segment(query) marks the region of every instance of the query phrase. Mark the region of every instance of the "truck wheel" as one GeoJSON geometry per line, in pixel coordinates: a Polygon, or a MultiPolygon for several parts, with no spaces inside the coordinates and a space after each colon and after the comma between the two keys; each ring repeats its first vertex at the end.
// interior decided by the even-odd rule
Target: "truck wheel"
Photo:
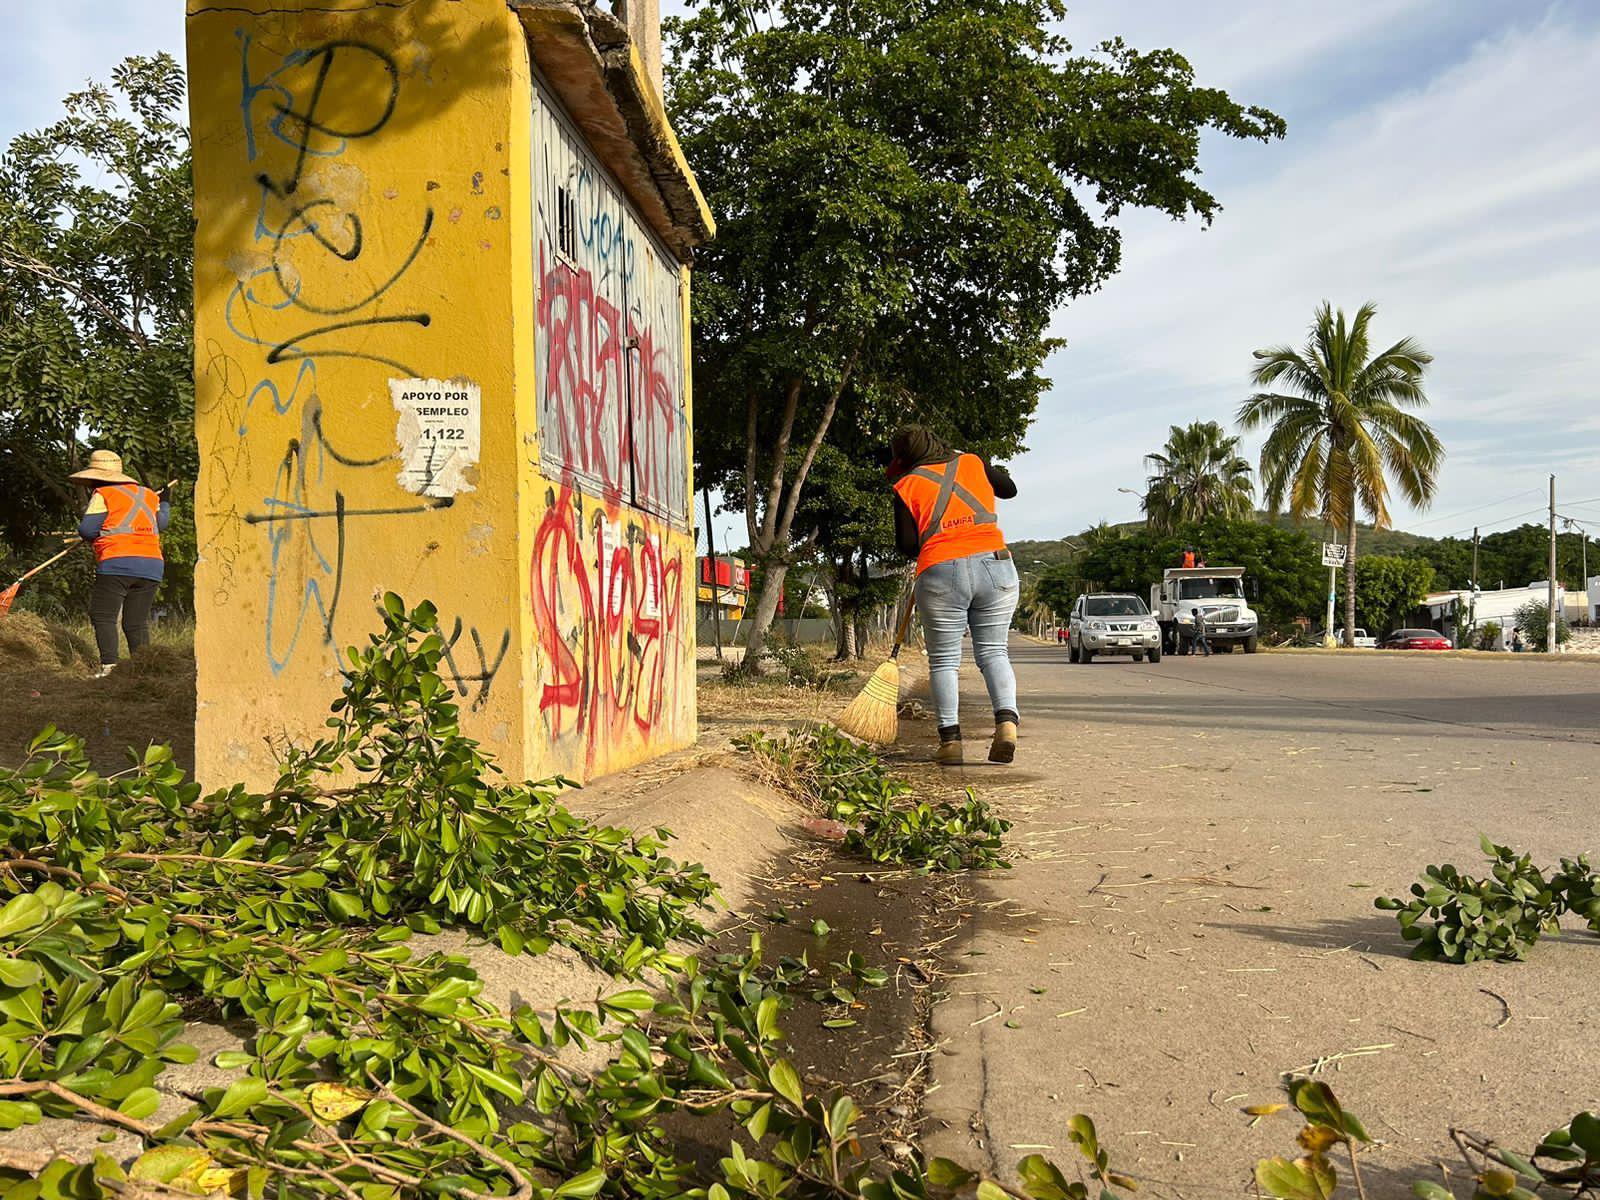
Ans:
{"type": "Polygon", "coordinates": [[[1134,663],[1143,663],[1145,659],[1145,654],[1141,651],[1137,651],[1132,656],[1134,663]]]}
{"type": "Polygon", "coordinates": [[[1257,636],[1253,635],[1244,640],[1244,652],[1247,654],[1253,654],[1257,652],[1258,644],[1257,636]]]}
{"type": "Polygon", "coordinates": [[[1086,665],[1092,663],[1096,653],[1086,647],[1080,651],[1080,661],[1086,665]]]}
{"type": "Polygon", "coordinates": [[[1160,663],[1162,656],[1162,648],[1159,644],[1150,648],[1148,655],[1149,663],[1155,664],[1160,663]]]}
{"type": "Polygon", "coordinates": [[[1077,643],[1069,643],[1069,662],[1073,664],[1079,663],[1080,659],[1080,652],[1077,643]]]}
{"type": "Polygon", "coordinates": [[[1193,654],[1193,647],[1192,642],[1180,633],[1177,637],[1177,646],[1176,651],[1179,656],[1187,656],[1193,654]]]}

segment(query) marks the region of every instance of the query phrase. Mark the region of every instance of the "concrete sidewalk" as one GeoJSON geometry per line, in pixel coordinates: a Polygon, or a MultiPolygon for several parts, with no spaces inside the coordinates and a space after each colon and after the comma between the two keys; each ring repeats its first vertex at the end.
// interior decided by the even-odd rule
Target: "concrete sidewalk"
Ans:
{"type": "MultiPolygon", "coordinates": [[[[1064,650],[1016,643],[1024,734],[1014,768],[968,767],[947,779],[951,793],[969,784],[1014,821],[1015,870],[983,877],[977,918],[949,948],[948,1000],[934,1010],[934,1089],[928,1098],[927,1151],[1007,1172],[1035,1150],[1073,1167],[1065,1121],[1080,1110],[1094,1117],[1114,1162],[1157,1196],[1246,1194],[1257,1158],[1293,1153],[1294,1124],[1282,1117],[1252,1126],[1243,1106],[1281,1100],[1280,1075],[1299,1070],[1325,1079],[1382,1143],[1363,1159],[1366,1187],[1373,1198],[1401,1196],[1440,1159],[1461,1170],[1446,1130],[1463,1125],[1522,1151],[1580,1110],[1600,1107],[1600,1011],[1592,1001],[1600,941],[1574,929],[1537,945],[1527,963],[1452,965],[1410,962],[1392,915],[1373,910],[1374,896],[1405,893],[1426,863],[1448,861],[1479,870],[1478,831],[1533,852],[1540,863],[1600,847],[1595,827],[1600,695],[1590,664],[1420,657],[1240,656],[1068,666],[1064,650]]],[[[983,703],[972,685],[963,703],[983,703]]]]}

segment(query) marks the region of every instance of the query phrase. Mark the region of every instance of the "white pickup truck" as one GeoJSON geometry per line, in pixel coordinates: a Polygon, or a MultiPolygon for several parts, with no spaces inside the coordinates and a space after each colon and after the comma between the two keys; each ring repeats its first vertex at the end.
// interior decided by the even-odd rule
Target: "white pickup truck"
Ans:
{"type": "MultiPolygon", "coordinates": [[[[1367,630],[1357,626],[1354,631],[1353,647],[1358,648],[1376,648],[1379,640],[1374,636],[1369,635],[1367,630]]],[[[1340,646],[1344,646],[1344,630],[1340,628],[1335,630],[1334,637],[1334,644],[1340,646]]]]}
{"type": "Polygon", "coordinates": [[[1161,582],[1151,587],[1151,608],[1160,623],[1166,648],[1170,653],[1187,654],[1192,652],[1196,622],[1204,620],[1207,640],[1212,649],[1231,651],[1235,645],[1242,645],[1245,653],[1256,653],[1258,641],[1258,617],[1245,600],[1242,567],[1167,568],[1161,582]]]}

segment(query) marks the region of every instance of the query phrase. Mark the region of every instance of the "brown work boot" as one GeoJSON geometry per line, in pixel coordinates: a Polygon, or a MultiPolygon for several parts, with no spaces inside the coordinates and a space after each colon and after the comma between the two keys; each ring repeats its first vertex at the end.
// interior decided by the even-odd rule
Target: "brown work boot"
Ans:
{"type": "Polygon", "coordinates": [[[1011,720],[997,720],[988,756],[989,761],[997,763],[1011,763],[1014,758],[1018,733],[1018,724],[1011,720]]]}
{"type": "Polygon", "coordinates": [[[940,729],[940,744],[933,760],[939,765],[948,766],[963,764],[963,748],[959,726],[956,725],[940,729]]]}

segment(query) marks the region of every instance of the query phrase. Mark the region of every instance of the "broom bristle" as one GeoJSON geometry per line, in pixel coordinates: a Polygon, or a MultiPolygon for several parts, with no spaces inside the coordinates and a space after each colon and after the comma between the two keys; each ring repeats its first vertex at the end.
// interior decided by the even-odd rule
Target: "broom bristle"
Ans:
{"type": "Polygon", "coordinates": [[[20,589],[20,582],[8,587],[0,592],[0,616],[5,616],[9,611],[20,589]]]}
{"type": "Polygon", "coordinates": [[[838,726],[845,732],[866,741],[882,744],[892,743],[897,736],[900,668],[892,659],[878,667],[857,697],[839,718],[838,726]]]}

